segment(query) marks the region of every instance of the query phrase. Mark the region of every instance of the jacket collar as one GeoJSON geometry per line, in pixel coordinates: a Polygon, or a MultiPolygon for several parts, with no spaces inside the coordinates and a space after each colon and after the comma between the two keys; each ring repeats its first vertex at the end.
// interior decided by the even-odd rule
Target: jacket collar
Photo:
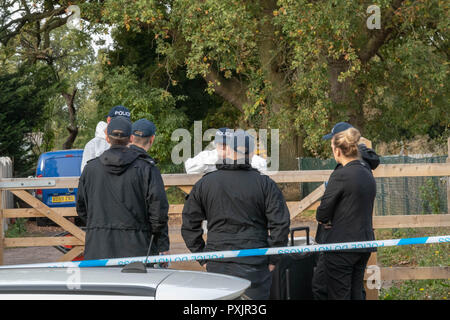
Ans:
{"type": "Polygon", "coordinates": [[[133,144],[129,146],[129,148],[134,150],[140,153],[146,153],[144,154],[148,153],[142,148],[136,145],[133,144]]]}
{"type": "Polygon", "coordinates": [[[358,159],[351,161],[344,166],[347,167],[353,166],[357,165],[361,165],[362,166],[370,169],[367,164],[363,161],[359,159],[358,159]]]}
{"type": "Polygon", "coordinates": [[[219,170],[251,170],[252,168],[251,164],[247,163],[244,164],[235,162],[233,163],[229,163],[234,160],[227,159],[223,161],[225,162],[223,163],[218,163],[216,164],[216,168],[219,170]]]}

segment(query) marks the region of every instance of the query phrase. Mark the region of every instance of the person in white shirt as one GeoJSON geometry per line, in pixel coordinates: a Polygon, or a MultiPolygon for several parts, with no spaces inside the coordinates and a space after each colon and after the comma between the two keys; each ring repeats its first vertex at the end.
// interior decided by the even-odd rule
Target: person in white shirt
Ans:
{"type": "MultiPolygon", "coordinates": [[[[190,158],[185,161],[185,167],[186,173],[191,174],[199,174],[208,173],[216,170],[216,164],[219,163],[220,164],[225,155],[226,149],[226,145],[229,139],[232,135],[233,131],[227,128],[221,128],[216,131],[214,143],[215,149],[211,150],[207,150],[200,152],[197,156],[190,158]]],[[[251,162],[252,167],[263,173],[267,171],[267,160],[257,155],[253,155],[251,162]]]]}
{"type": "Polygon", "coordinates": [[[130,111],[125,107],[120,105],[112,108],[109,112],[107,116],[106,122],[102,121],[99,122],[96,127],[95,137],[92,139],[85,145],[82,158],[81,167],[81,173],[85,166],[88,161],[97,157],[101,155],[104,151],[108,150],[110,146],[106,140],[106,132],[107,126],[111,120],[113,118],[117,116],[123,116],[129,119],[130,117],[130,111]]]}

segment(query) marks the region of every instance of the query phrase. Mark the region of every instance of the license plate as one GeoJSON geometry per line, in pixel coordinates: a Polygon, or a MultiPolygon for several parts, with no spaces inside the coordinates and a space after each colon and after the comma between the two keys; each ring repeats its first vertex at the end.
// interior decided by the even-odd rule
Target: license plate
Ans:
{"type": "Polygon", "coordinates": [[[76,201],[75,200],[75,196],[73,195],[69,196],[53,196],[52,198],[52,202],[55,203],[72,202],[76,201]]]}

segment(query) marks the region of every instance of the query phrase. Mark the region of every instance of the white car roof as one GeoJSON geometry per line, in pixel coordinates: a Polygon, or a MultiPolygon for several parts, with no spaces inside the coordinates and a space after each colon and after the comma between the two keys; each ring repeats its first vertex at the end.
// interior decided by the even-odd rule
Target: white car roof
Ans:
{"type": "Polygon", "coordinates": [[[250,282],[240,278],[211,273],[168,269],[160,269],[148,268],[146,273],[122,273],[120,267],[90,268],[22,268],[0,269],[0,299],[5,296],[22,295],[91,295],[104,296],[107,300],[107,296],[144,297],[156,299],[181,300],[188,300],[233,299],[238,297],[250,286],[250,282]]]}

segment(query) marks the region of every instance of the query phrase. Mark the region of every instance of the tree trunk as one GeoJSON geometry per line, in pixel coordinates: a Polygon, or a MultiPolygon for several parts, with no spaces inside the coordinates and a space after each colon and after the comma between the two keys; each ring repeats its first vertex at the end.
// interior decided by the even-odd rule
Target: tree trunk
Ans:
{"type": "Polygon", "coordinates": [[[339,76],[350,68],[350,63],[341,56],[338,60],[330,59],[328,61],[329,78],[330,90],[330,98],[334,105],[333,112],[330,118],[333,124],[344,119],[341,118],[344,114],[339,112],[341,110],[345,110],[345,117],[348,119],[348,122],[361,131],[364,127],[365,119],[363,109],[366,88],[365,84],[355,85],[355,79],[351,78],[347,78],[343,81],[339,81],[339,76]]]}
{"type": "Polygon", "coordinates": [[[69,117],[69,125],[67,128],[68,132],[69,130],[69,135],[66,140],[63,144],[62,148],[65,150],[70,149],[72,149],[74,143],[78,134],[78,129],[76,121],[76,110],[74,106],[74,101],[77,90],[77,88],[75,88],[72,93],[73,94],[62,93],[68,107],[69,117]]]}
{"type": "Polygon", "coordinates": [[[279,160],[280,166],[279,170],[283,171],[290,170],[299,170],[298,163],[298,158],[304,156],[303,141],[303,137],[295,135],[291,135],[280,141],[280,158],[279,160]]]}

